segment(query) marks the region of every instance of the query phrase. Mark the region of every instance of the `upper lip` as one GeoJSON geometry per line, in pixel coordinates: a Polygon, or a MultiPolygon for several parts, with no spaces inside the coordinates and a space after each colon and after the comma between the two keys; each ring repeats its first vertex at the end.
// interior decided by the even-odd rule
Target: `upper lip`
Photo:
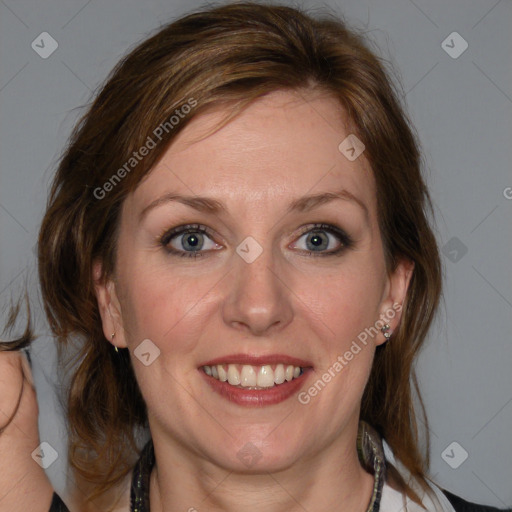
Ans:
{"type": "Polygon", "coordinates": [[[283,363],[284,364],[302,367],[308,367],[312,366],[311,363],[305,360],[282,354],[252,355],[248,354],[243,354],[232,354],[216,358],[205,362],[199,365],[200,367],[205,366],[213,366],[223,364],[237,364],[259,366],[283,363]]]}

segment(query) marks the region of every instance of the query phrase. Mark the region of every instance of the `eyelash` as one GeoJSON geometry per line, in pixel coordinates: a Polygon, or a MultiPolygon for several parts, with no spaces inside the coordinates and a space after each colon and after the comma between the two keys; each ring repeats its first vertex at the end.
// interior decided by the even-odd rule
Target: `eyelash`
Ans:
{"type": "MultiPolygon", "coordinates": [[[[202,257],[204,252],[210,251],[178,251],[168,245],[171,240],[177,236],[189,233],[201,233],[207,235],[212,239],[213,235],[208,227],[197,224],[189,224],[183,226],[177,227],[163,233],[158,239],[159,243],[170,255],[181,257],[194,258],[202,257]]],[[[308,256],[315,257],[322,257],[340,255],[348,249],[352,248],[354,243],[352,239],[342,230],[332,225],[322,223],[318,223],[307,227],[307,229],[300,234],[299,238],[308,233],[318,231],[327,232],[336,236],[342,244],[339,248],[329,252],[304,251],[308,256]]]]}

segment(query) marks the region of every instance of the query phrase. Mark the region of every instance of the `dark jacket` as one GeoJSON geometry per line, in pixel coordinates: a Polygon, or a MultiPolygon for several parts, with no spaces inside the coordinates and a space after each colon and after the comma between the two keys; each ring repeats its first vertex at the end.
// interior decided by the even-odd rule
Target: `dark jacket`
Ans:
{"type": "Polygon", "coordinates": [[[495,511],[512,512],[512,508],[500,509],[483,505],[468,502],[463,499],[444,489],[442,489],[443,493],[445,494],[456,511],[457,512],[491,512],[495,511]]]}

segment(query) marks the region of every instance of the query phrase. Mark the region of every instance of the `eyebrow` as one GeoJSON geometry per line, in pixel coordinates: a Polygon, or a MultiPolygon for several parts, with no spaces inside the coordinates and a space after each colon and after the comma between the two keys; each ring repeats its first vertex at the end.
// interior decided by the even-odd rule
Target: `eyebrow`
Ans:
{"type": "MultiPolygon", "coordinates": [[[[226,206],[221,202],[216,199],[202,196],[188,196],[170,192],[158,198],[146,206],[139,214],[139,222],[141,222],[150,211],[163,204],[171,202],[177,202],[183,204],[201,212],[212,214],[224,214],[228,212],[226,206]]],[[[367,221],[369,218],[369,212],[367,207],[364,202],[345,189],[341,189],[335,192],[325,192],[301,197],[291,202],[286,213],[297,212],[308,212],[324,204],[337,200],[342,200],[351,202],[357,205],[362,209],[367,221]]]]}

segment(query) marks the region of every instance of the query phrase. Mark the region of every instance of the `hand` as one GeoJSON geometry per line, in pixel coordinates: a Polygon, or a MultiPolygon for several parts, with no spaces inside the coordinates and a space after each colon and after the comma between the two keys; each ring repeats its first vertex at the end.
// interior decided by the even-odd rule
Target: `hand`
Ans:
{"type": "Polygon", "coordinates": [[[0,510],[28,510],[48,512],[53,492],[52,486],[44,471],[32,458],[31,453],[39,446],[38,417],[38,408],[31,370],[25,355],[18,351],[8,352],[0,351],[0,510]]]}

